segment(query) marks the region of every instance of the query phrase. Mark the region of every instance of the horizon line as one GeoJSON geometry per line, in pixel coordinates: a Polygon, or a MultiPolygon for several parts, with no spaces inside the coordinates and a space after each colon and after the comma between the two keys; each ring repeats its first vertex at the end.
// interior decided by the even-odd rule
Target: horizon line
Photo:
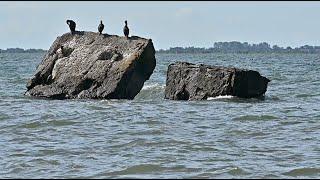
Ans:
{"type": "MultiPolygon", "coordinates": [[[[269,43],[264,41],[265,42],[258,42],[250,43],[246,41],[215,41],[217,42],[213,42],[213,44],[216,43],[227,43],[234,42],[247,43],[250,45],[257,44],[266,43],[271,46],[269,47],[272,48],[274,46],[278,46],[280,48],[287,48],[289,47],[295,49],[293,48],[297,48],[305,46],[320,47],[320,45],[312,45],[306,44],[294,47],[289,45],[289,46],[284,47],[276,44],[273,45],[269,43]]],[[[165,48],[167,49],[161,48],[155,49],[156,51],[163,50],[169,50],[171,48],[203,48],[205,49],[214,48],[214,46],[207,47],[205,46],[199,47],[201,46],[172,46],[170,47],[165,48]]],[[[39,48],[32,48],[14,47],[8,47],[5,49],[0,48],[0,50],[16,49],[31,50],[31,49],[36,50],[43,50],[47,51],[49,50],[51,46],[47,49],[39,48]]]]}

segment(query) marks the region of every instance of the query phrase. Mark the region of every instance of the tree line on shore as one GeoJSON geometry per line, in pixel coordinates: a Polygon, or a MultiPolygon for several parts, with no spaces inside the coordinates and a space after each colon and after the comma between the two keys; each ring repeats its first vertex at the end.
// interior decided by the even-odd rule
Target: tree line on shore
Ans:
{"type": "Polygon", "coordinates": [[[174,54],[182,53],[219,53],[217,52],[226,53],[250,53],[254,52],[259,53],[264,53],[268,52],[273,53],[271,52],[282,53],[320,53],[320,46],[312,46],[306,45],[294,48],[289,47],[291,46],[286,47],[286,48],[275,45],[271,47],[268,43],[265,42],[257,44],[250,44],[246,42],[243,43],[235,41],[231,41],[233,42],[215,42],[213,47],[208,48],[190,47],[172,47],[166,50],[161,49],[156,52],[161,53],[176,53],[174,54]]]}
{"type": "Polygon", "coordinates": [[[38,49],[30,49],[14,48],[7,48],[6,50],[0,49],[0,53],[38,53],[45,52],[48,50],[38,49]]]}
{"type": "MultiPolygon", "coordinates": [[[[229,42],[215,42],[213,46],[208,48],[192,47],[172,47],[166,50],[162,49],[157,50],[157,53],[172,53],[176,54],[183,53],[268,53],[266,52],[273,53],[271,52],[280,53],[320,53],[320,46],[314,46],[306,45],[294,48],[292,48],[289,46],[285,48],[274,45],[271,47],[268,43],[264,42],[257,44],[250,44],[246,42],[243,43],[235,41],[229,42]]],[[[12,48],[8,48],[5,50],[0,49],[0,53],[40,53],[45,52],[48,50],[38,49],[32,49],[12,48]]]]}

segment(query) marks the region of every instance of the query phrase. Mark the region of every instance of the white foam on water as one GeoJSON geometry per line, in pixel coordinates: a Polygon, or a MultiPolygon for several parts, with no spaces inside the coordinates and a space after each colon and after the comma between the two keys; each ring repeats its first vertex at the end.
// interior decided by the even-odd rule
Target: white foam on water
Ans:
{"type": "Polygon", "coordinates": [[[160,89],[165,88],[165,87],[164,83],[163,85],[156,83],[153,84],[144,85],[142,89],[143,90],[145,90],[157,88],[162,88],[160,89]]]}
{"type": "Polygon", "coordinates": [[[211,100],[224,99],[230,99],[234,97],[235,96],[229,95],[225,95],[221,96],[213,97],[208,97],[207,100],[211,100]]]}

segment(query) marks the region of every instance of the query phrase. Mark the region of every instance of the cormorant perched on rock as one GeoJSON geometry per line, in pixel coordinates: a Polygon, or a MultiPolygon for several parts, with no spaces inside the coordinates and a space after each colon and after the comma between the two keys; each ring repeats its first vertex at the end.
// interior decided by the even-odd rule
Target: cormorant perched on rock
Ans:
{"type": "Polygon", "coordinates": [[[73,20],[67,20],[66,22],[69,26],[71,33],[75,32],[76,24],[73,20]]]}
{"type": "Polygon", "coordinates": [[[98,25],[98,30],[100,33],[101,35],[104,28],[104,24],[103,24],[101,19],[99,26],[98,25]]]}
{"type": "Polygon", "coordinates": [[[127,25],[127,20],[125,20],[125,25],[123,29],[124,34],[128,39],[129,33],[129,29],[127,25]]]}

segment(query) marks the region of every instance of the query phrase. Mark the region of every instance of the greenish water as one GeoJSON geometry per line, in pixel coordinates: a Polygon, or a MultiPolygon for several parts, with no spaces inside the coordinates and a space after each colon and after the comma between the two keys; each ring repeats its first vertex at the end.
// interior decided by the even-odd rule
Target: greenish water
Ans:
{"type": "Polygon", "coordinates": [[[320,178],[320,91],[320,55],[316,54],[156,54],[157,64],[154,73],[134,100],[52,100],[27,97],[22,94],[26,91],[26,82],[33,74],[44,54],[0,54],[0,163],[0,178],[7,178],[320,178]],[[206,101],[173,101],[164,99],[164,92],[167,66],[174,61],[186,61],[211,65],[232,66],[256,70],[271,80],[264,100],[227,97],[212,98],[206,101]]]}

